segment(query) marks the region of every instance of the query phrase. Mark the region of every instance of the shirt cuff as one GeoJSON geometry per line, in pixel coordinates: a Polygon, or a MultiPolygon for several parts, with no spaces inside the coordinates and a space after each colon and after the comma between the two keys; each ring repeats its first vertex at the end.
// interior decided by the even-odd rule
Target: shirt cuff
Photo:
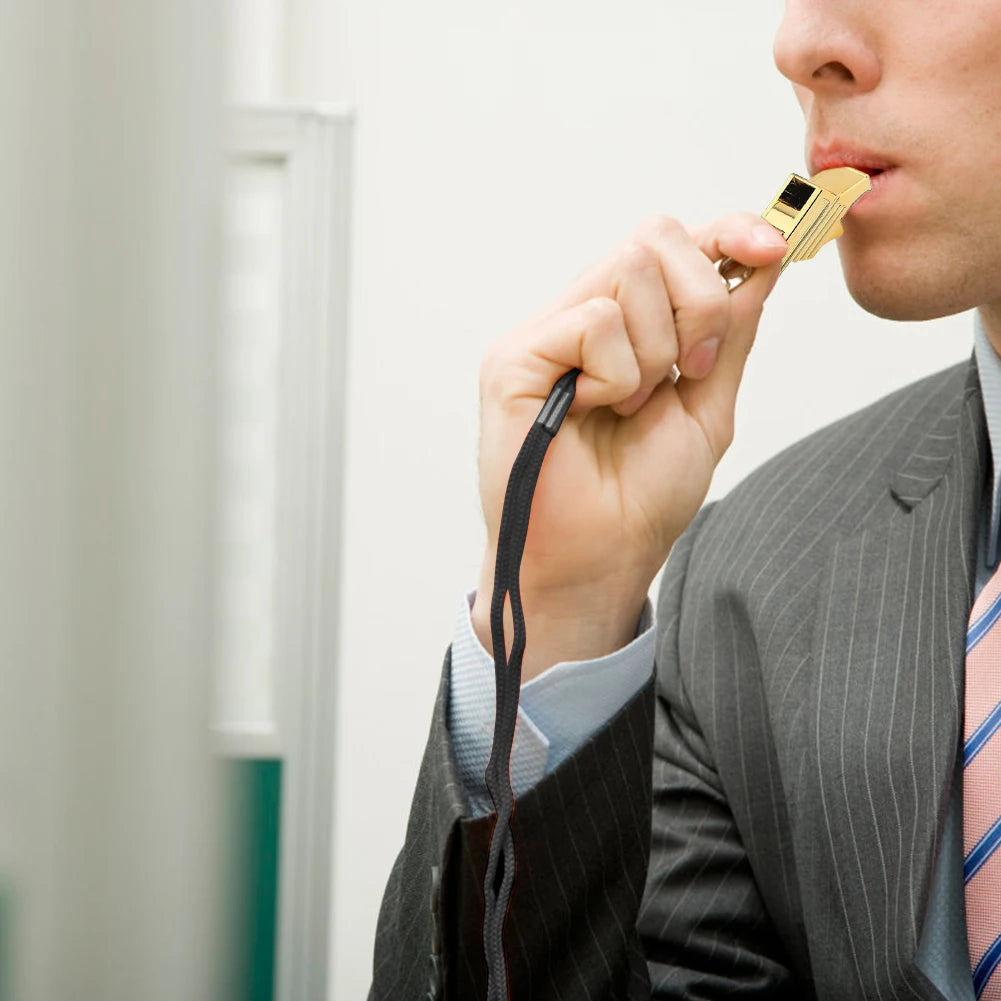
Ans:
{"type": "MultiPolygon", "coordinates": [[[[644,606],[634,641],[608,656],[592,660],[560,662],[523,685],[511,759],[512,783],[516,797],[530,789],[585,742],[643,687],[652,673],[654,657],[654,621],[649,599],[644,606]]],[[[462,601],[452,645],[449,708],[449,726],[459,773],[474,813],[481,816],[493,809],[483,780],[492,744],[495,708],[494,661],[481,644],[472,626],[470,613],[475,590],[462,601]]]]}

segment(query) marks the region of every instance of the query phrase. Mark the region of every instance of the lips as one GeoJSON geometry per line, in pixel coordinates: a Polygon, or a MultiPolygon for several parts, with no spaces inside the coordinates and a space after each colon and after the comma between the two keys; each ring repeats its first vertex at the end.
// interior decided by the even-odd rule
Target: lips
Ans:
{"type": "Polygon", "coordinates": [[[812,175],[824,170],[836,167],[847,166],[865,172],[871,177],[876,177],[894,168],[896,164],[881,154],[840,143],[817,144],[811,148],[808,158],[809,167],[812,175]]]}
{"type": "Polygon", "coordinates": [[[865,172],[871,178],[871,191],[857,200],[848,213],[849,217],[865,217],[873,213],[885,212],[886,206],[895,200],[891,197],[887,200],[897,186],[894,181],[898,174],[898,164],[882,154],[840,141],[829,141],[825,143],[816,143],[809,149],[808,162],[811,176],[823,170],[846,166],[865,172]]]}

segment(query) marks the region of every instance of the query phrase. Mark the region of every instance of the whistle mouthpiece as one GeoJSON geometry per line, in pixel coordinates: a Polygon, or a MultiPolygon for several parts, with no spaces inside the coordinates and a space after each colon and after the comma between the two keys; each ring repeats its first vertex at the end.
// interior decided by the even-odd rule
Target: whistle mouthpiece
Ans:
{"type": "MultiPolygon", "coordinates": [[[[819,172],[808,180],[794,173],[790,175],[777,195],[763,212],[762,217],[782,233],[789,246],[781,264],[782,272],[791,262],[812,259],[824,245],[843,234],[841,220],[858,198],[871,190],[871,179],[866,173],[850,167],[838,167],[819,172]]],[[[754,269],[726,257],[719,265],[719,272],[731,292],[751,276],[754,269]]]]}
{"type": "Polygon", "coordinates": [[[825,244],[843,235],[842,219],[858,198],[871,190],[871,180],[868,174],[850,167],[839,167],[821,171],[808,180],[792,173],[780,191],[763,213],[763,218],[777,228],[788,242],[788,250],[782,261],[783,271],[793,261],[812,259],[825,244]]]}

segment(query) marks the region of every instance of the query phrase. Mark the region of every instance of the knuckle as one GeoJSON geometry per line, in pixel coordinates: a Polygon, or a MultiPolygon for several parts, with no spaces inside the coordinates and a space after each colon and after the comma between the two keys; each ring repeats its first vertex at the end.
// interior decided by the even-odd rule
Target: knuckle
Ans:
{"type": "Polygon", "coordinates": [[[624,319],[621,307],[617,301],[609,297],[599,296],[588,300],[586,305],[589,315],[589,324],[596,330],[602,332],[610,332],[624,327],[624,319]]]}
{"type": "Polygon", "coordinates": [[[585,368],[615,387],[621,393],[628,395],[640,387],[641,376],[639,363],[629,339],[621,307],[616,300],[605,297],[597,297],[586,302],[590,316],[588,321],[590,348],[585,350],[585,368]]]}
{"type": "Polygon", "coordinates": [[[630,396],[642,387],[642,373],[636,357],[630,354],[623,357],[621,366],[616,379],[624,396],[630,396]]]}
{"type": "Polygon", "coordinates": [[[683,234],[687,236],[687,230],[677,219],[664,215],[656,215],[647,219],[641,226],[639,232],[641,234],[647,234],[654,239],[659,240],[673,239],[683,234]]]}
{"type": "Polygon", "coordinates": [[[671,342],[658,345],[646,352],[642,360],[645,376],[651,385],[659,384],[678,360],[678,352],[676,343],[671,342]]]}
{"type": "Polygon", "coordinates": [[[637,240],[629,242],[622,247],[619,257],[619,267],[624,272],[641,272],[653,269],[660,269],[660,259],[656,252],[647,244],[637,240]]]}

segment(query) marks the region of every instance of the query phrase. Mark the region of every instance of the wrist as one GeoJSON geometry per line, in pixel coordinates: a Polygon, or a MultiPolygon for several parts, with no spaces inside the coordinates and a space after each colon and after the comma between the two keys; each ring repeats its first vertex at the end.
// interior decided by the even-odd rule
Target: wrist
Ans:
{"type": "MultiPolygon", "coordinates": [[[[649,582],[613,577],[599,581],[542,589],[521,587],[522,604],[525,618],[526,644],[522,667],[522,682],[527,682],[558,662],[590,660],[606,656],[627,645],[634,639],[646,599],[649,582]]],[[[491,611],[493,561],[487,561],[470,615],[474,631],[487,652],[492,654],[491,611]]],[[[510,602],[505,604],[505,638],[509,646],[513,632],[510,602]]]]}

